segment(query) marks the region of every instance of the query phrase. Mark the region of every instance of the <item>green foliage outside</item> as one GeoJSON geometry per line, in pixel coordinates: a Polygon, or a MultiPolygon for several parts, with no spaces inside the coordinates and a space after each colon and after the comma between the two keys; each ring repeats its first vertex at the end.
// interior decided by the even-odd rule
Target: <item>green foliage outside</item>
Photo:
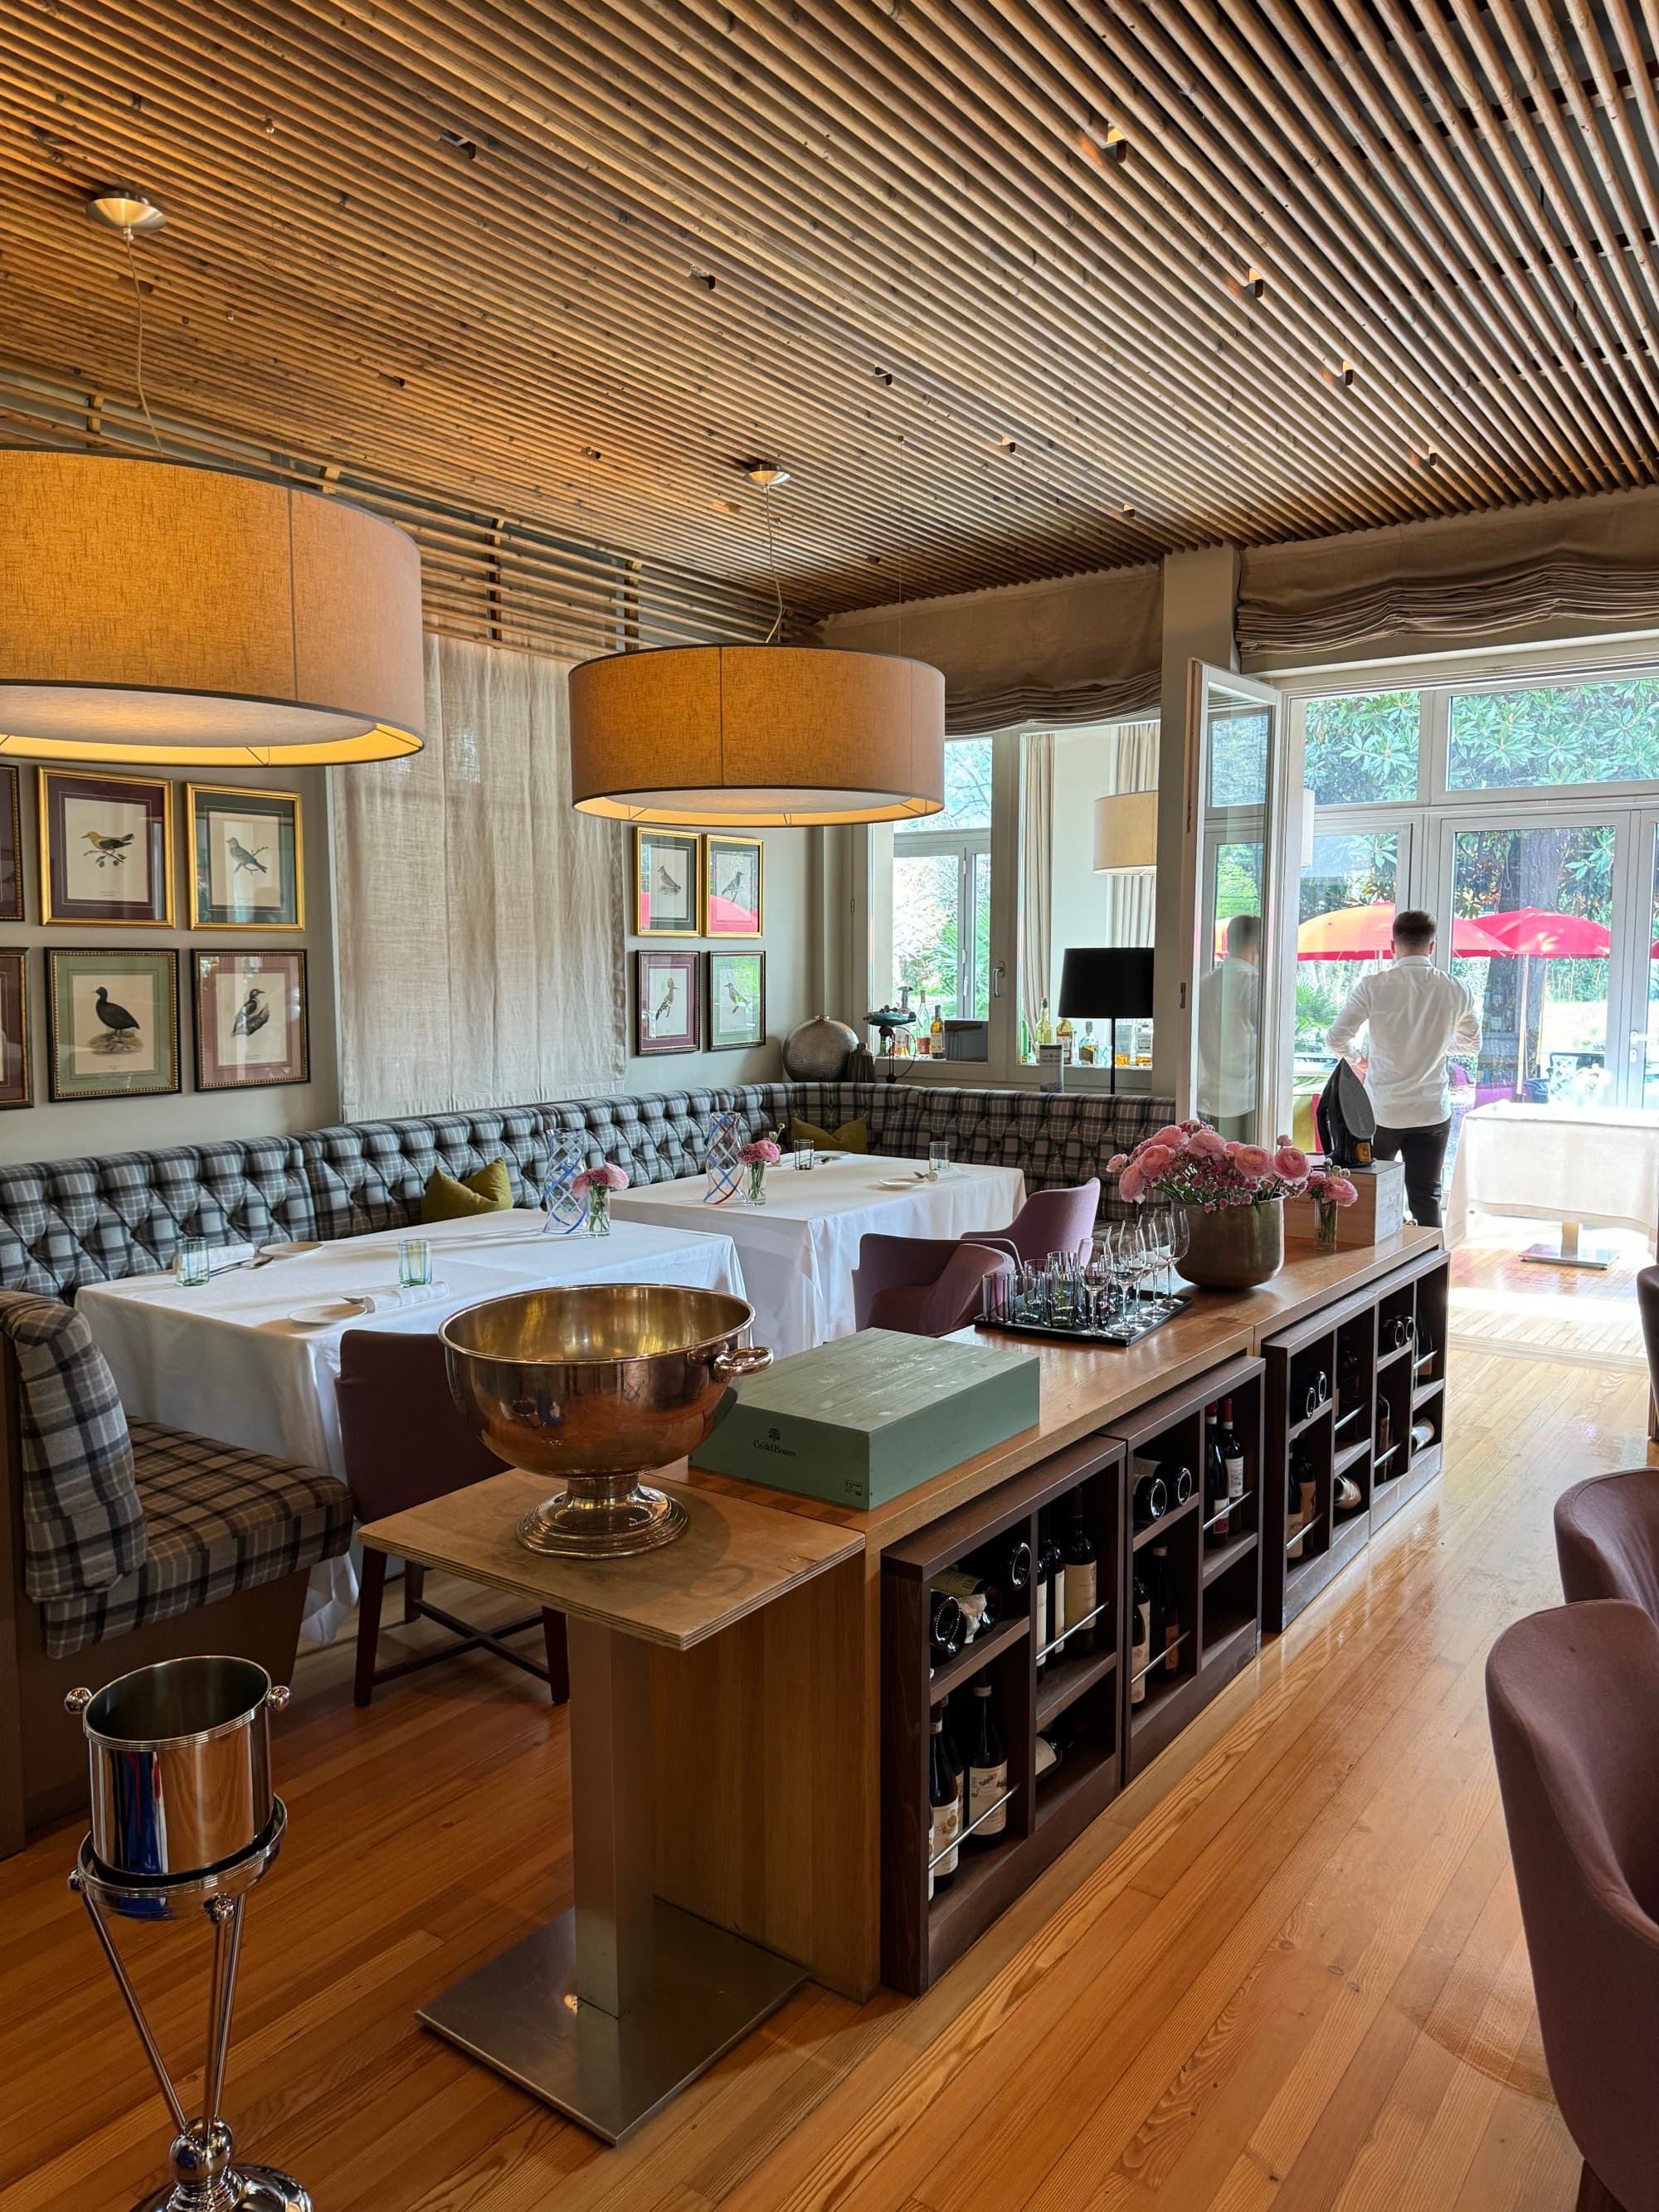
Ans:
{"type": "Polygon", "coordinates": [[[1637,678],[1626,681],[1456,696],[1451,701],[1448,782],[1453,789],[1497,789],[1659,779],[1659,679],[1637,678]]]}
{"type": "Polygon", "coordinates": [[[1414,690],[1310,701],[1306,710],[1304,776],[1321,805],[1353,805],[1414,800],[1418,795],[1419,694],[1414,690]]]}

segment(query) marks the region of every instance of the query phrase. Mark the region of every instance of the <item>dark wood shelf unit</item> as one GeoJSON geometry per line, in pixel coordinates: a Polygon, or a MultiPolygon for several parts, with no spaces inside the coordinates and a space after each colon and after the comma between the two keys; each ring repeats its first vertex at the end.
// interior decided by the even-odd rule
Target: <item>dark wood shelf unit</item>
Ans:
{"type": "Polygon", "coordinates": [[[1297,1422],[1289,1431],[1289,1441],[1295,1442],[1309,1432],[1319,1423],[1332,1416],[1334,1409],[1334,1399],[1328,1399],[1316,1411],[1297,1422]]]}
{"type": "Polygon", "coordinates": [[[1435,1364],[1443,1368],[1449,1265],[1443,1253],[1430,1253],[1262,1344],[1267,1371],[1266,1464],[1268,1471],[1263,1504],[1264,1627],[1279,1633],[1363,1550],[1371,1534],[1439,1470],[1443,1381],[1416,1382],[1417,1342],[1383,1348],[1379,1324],[1398,1314],[1430,1330],[1435,1364]],[[1332,1429],[1322,1432],[1302,1413],[1308,1370],[1328,1358],[1338,1377],[1346,1366],[1358,1403],[1340,1403],[1332,1429]],[[1291,1455],[1299,1447],[1314,1477],[1313,1513],[1298,1559],[1289,1556],[1291,1455]],[[1427,1418],[1431,1406],[1436,1440],[1413,1454],[1407,1439],[1413,1418],[1427,1418]],[[1361,1504],[1344,1514],[1334,1509],[1337,1480],[1349,1476],[1361,1492],[1361,1504]],[[1394,1444],[1387,1455],[1375,1449],[1378,1409],[1387,1402],[1394,1444]]]}
{"type": "Polygon", "coordinates": [[[1123,1779],[1122,1675],[1127,1661],[1123,1598],[1128,1558],[1123,1447],[1114,1437],[1094,1436],[1073,1444],[884,1552],[882,1561],[882,1976],[889,1984],[913,1996],[923,1992],[1115,1796],[1123,1779]],[[927,1630],[930,1578],[1001,1534],[1017,1530],[1036,1549],[1039,1511],[1080,1488],[1097,1555],[1096,1650],[1085,1659],[1052,1656],[1040,1681],[1036,1674],[1035,1577],[1023,1610],[932,1675],[927,1630]],[[962,1848],[958,1871],[947,1889],[927,1897],[929,1717],[940,1698],[955,1698],[948,1715],[964,1729],[969,1685],[988,1668],[1007,1753],[1010,1791],[1006,1836],[992,1849],[962,1848]],[[1046,1723],[1065,1717],[1076,1732],[1073,1750],[1039,1784],[1035,1771],[1039,1709],[1046,1723]]]}
{"type": "Polygon", "coordinates": [[[1127,1634],[1132,1620],[1133,1575],[1152,1542],[1166,1540],[1182,1626],[1178,1672],[1170,1678],[1149,1668],[1146,1696],[1135,1703],[1127,1652],[1121,1667],[1126,1780],[1139,1773],[1187,1727],[1254,1656],[1260,1639],[1263,1364],[1258,1358],[1231,1359],[1146,1405],[1113,1426],[1126,1451],[1125,1493],[1132,1495],[1136,1459],[1178,1460],[1193,1467],[1198,1485],[1194,1500],[1134,1536],[1129,1547],[1122,1607],[1127,1634]],[[1245,1492],[1235,1509],[1243,1522],[1224,1545],[1206,1543],[1203,1510],[1203,1432],[1206,1407],[1231,1397],[1245,1461],[1245,1492]]]}

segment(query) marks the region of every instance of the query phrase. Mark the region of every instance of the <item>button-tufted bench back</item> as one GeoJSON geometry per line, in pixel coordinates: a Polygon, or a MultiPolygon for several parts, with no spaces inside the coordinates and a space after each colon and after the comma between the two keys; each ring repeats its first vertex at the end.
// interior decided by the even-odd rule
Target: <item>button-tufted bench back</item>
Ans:
{"type": "MultiPolygon", "coordinates": [[[[785,1127],[793,1113],[830,1129],[862,1115],[869,1124],[872,1150],[890,1156],[925,1158],[930,1138],[949,1138],[959,1160],[1020,1167],[1032,1189],[1079,1183],[1172,1115],[1171,1101],[1087,1092],[1058,1095],[902,1082],[772,1084],[548,1103],[470,1113],[343,1125],[283,1137],[0,1168],[0,1287],[69,1299],[82,1285],[170,1267],[180,1237],[200,1234],[212,1243],[343,1237],[407,1224],[418,1218],[422,1194],[435,1166],[463,1178],[499,1158],[507,1160],[516,1202],[538,1204],[550,1144],[573,1131],[592,1162],[614,1161],[640,1184],[701,1172],[711,1116],[732,1111],[746,1138],[785,1127]]],[[[1127,1210],[1108,1194],[1103,1212],[1127,1210]]]]}

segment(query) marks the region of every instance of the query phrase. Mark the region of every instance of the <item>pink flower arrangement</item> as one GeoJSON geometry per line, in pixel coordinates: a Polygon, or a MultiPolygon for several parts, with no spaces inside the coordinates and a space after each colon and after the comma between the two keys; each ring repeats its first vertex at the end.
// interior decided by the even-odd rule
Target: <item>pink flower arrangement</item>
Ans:
{"type": "Polygon", "coordinates": [[[738,1156],[741,1164],[752,1167],[758,1165],[769,1166],[778,1164],[781,1157],[780,1146],[769,1138],[763,1138],[752,1141],[741,1148],[738,1156]]]}
{"type": "Polygon", "coordinates": [[[1290,1196],[1307,1195],[1340,1206],[1353,1203],[1358,1193],[1346,1177],[1312,1167],[1306,1154],[1283,1136],[1271,1148],[1226,1139],[1209,1126],[1193,1120],[1158,1129],[1128,1154],[1117,1154],[1108,1164],[1108,1173],[1117,1176],[1119,1196],[1132,1201],[1151,1197],[1207,1212],[1290,1196]]]}
{"type": "Polygon", "coordinates": [[[603,1163],[595,1167],[581,1170],[571,1180],[572,1194],[586,1198],[595,1187],[614,1192],[628,1188],[630,1179],[626,1171],[615,1164],[603,1163]]]}

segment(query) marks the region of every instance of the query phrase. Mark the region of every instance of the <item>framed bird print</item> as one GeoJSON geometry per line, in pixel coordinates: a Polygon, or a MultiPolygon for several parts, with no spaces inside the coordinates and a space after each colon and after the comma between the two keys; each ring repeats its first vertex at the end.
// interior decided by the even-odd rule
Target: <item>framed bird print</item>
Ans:
{"type": "Polygon", "coordinates": [[[173,913],[172,860],[173,787],[171,781],[40,767],[38,772],[42,921],[51,924],[173,927],[173,913]]]}
{"type": "Polygon", "coordinates": [[[675,951],[641,950],[635,951],[635,1054],[644,1056],[696,1051],[698,1045],[697,955],[692,951],[675,951]]]}
{"type": "Polygon", "coordinates": [[[25,975],[27,955],[21,948],[0,948],[0,1109],[30,1106],[33,1102],[29,1060],[28,1007],[25,975]]]}
{"type": "Polygon", "coordinates": [[[180,1089],[178,1037],[178,955],[170,949],[95,951],[56,947],[46,950],[49,1043],[48,1093],[54,1102],[175,1092],[180,1089]]]}
{"type": "Polygon", "coordinates": [[[285,951],[197,951],[193,956],[197,1088],[203,1091],[301,1083],[309,1080],[306,954],[298,949],[285,951]]]}
{"type": "Polygon", "coordinates": [[[765,954],[756,951],[714,951],[706,955],[707,1011],[707,1048],[712,1050],[732,1049],[762,1044],[765,1036],[765,954]]]}
{"type": "Polygon", "coordinates": [[[186,842],[190,860],[190,926],[193,928],[267,928],[296,930],[304,926],[301,799],[295,793],[246,787],[191,785],[186,787],[186,842]]]}
{"type": "Polygon", "coordinates": [[[761,839],[709,833],[705,838],[703,935],[713,938],[754,937],[763,933],[763,848],[761,839]]]}
{"type": "Polygon", "coordinates": [[[633,831],[635,866],[635,934],[641,936],[696,936],[699,933],[701,888],[701,840],[696,833],[635,825],[633,831]]]}

